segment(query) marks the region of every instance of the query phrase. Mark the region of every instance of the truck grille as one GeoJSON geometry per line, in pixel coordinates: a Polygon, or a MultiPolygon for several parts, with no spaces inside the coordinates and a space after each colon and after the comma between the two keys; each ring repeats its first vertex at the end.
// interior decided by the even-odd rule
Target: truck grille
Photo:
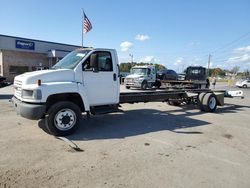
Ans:
{"type": "Polygon", "coordinates": [[[15,80],[14,83],[14,93],[15,97],[18,97],[16,98],[21,99],[22,91],[22,81],[15,80]]]}

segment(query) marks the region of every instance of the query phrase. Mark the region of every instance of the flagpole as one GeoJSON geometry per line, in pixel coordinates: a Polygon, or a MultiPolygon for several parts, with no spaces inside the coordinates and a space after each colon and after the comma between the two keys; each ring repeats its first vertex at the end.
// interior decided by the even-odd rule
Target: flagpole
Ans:
{"type": "Polygon", "coordinates": [[[84,35],[83,37],[84,33],[84,9],[82,7],[82,48],[83,46],[83,39],[84,35]]]}

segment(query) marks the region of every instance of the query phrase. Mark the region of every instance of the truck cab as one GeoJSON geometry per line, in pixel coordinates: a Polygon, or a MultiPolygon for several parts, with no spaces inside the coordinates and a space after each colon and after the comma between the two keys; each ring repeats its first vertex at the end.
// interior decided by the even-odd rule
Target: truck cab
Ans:
{"type": "Polygon", "coordinates": [[[202,81],[206,80],[208,76],[207,73],[207,69],[205,67],[199,66],[191,66],[187,67],[187,68],[185,72],[185,80],[198,80],[202,81]]]}
{"type": "Polygon", "coordinates": [[[125,85],[127,89],[130,89],[131,87],[145,89],[150,88],[155,84],[156,80],[156,70],[155,66],[151,65],[149,66],[136,66],[132,67],[130,71],[130,75],[126,76],[124,82],[125,85]]]}
{"type": "Polygon", "coordinates": [[[14,78],[14,97],[11,99],[14,105],[21,116],[30,119],[35,119],[37,120],[45,117],[47,129],[55,135],[66,135],[72,133],[79,123],[79,117],[82,112],[90,112],[92,108],[99,106],[112,105],[117,105],[119,102],[119,95],[120,91],[118,74],[119,72],[117,52],[112,49],[81,48],[70,53],[56,64],[49,70],[43,70],[25,73],[14,78]]]}

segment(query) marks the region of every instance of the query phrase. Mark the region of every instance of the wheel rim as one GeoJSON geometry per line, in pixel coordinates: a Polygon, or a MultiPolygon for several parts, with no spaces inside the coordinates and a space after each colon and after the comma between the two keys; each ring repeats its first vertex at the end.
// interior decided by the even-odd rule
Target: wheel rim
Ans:
{"type": "Polygon", "coordinates": [[[209,107],[210,109],[214,109],[216,105],[216,101],[215,97],[212,97],[209,102],[209,107]]]}
{"type": "Polygon", "coordinates": [[[74,111],[70,109],[62,109],[55,115],[54,122],[55,126],[60,130],[65,131],[70,129],[75,126],[76,120],[76,115],[74,111]]]}

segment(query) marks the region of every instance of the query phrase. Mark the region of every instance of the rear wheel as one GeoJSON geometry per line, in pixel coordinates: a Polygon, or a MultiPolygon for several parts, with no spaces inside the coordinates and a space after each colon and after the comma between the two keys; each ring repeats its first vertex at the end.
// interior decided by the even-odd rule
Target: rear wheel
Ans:
{"type": "Polygon", "coordinates": [[[212,93],[207,93],[204,97],[202,101],[203,108],[205,112],[214,112],[216,110],[217,106],[217,101],[216,96],[212,93]]]}
{"type": "Polygon", "coordinates": [[[206,93],[203,92],[199,94],[198,97],[198,101],[197,102],[199,107],[201,111],[204,111],[203,104],[202,103],[203,99],[206,94],[206,93]]]}
{"type": "Polygon", "coordinates": [[[126,89],[130,89],[130,86],[126,86],[126,89]]]}
{"type": "Polygon", "coordinates": [[[81,117],[81,111],[79,107],[75,104],[71,102],[65,101],[60,102],[56,103],[49,108],[48,113],[48,114],[45,119],[46,127],[51,134],[53,135],[60,136],[64,136],[72,134],[79,126],[79,124],[81,117]]]}

